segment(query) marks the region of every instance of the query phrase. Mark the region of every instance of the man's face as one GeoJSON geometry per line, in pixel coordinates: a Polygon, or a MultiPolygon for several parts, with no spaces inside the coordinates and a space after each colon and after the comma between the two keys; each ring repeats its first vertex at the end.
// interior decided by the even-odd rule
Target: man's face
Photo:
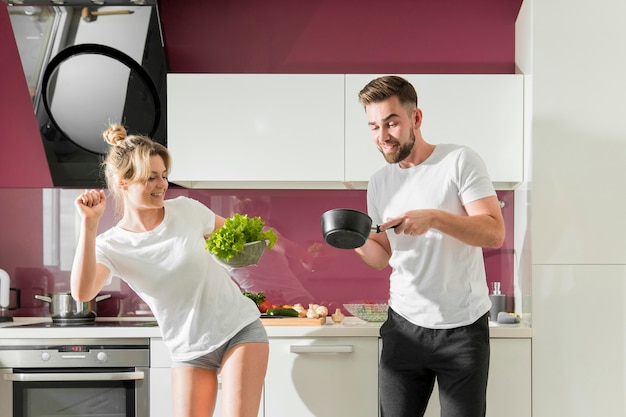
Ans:
{"type": "Polygon", "coordinates": [[[396,96],[383,101],[369,104],[365,109],[368,122],[373,136],[372,135],[375,144],[388,163],[398,163],[407,158],[411,153],[415,142],[414,123],[416,109],[407,112],[406,107],[402,106],[396,96]]]}

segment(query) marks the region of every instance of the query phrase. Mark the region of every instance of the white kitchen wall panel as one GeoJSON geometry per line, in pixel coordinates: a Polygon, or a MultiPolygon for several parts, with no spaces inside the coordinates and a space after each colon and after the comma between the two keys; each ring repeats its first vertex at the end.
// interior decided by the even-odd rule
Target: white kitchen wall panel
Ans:
{"type": "MultiPolygon", "coordinates": [[[[523,74],[400,74],[414,85],[418,94],[418,105],[423,111],[422,133],[426,141],[432,143],[452,143],[470,146],[479,153],[486,163],[493,182],[500,189],[512,189],[523,180],[523,74]]],[[[386,164],[373,142],[363,107],[358,102],[358,93],[369,81],[381,75],[349,74],[346,78],[346,181],[355,184],[368,181],[372,173],[386,164]]]]}
{"type": "Polygon", "coordinates": [[[626,125],[623,121],[626,110],[624,96],[626,89],[626,54],[621,53],[626,32],[623,17],[626,13],[626,1],[609,0],[598,3],[579,0],[565,2],[524,0],[516,24],[516,60],[522,71],[532,77],[532,93],[526,97],[532,101],[526,116],[532,123],[532,181],[528,184],[531,191],[528,216],[531,226],[527,236],[532,246],[533,374],[533,417],[580,416],[624,417],[626,413],[626,325],[626,229],[624,179],[626,148],[626,125]]]}
{"type": "Polygon", "coordinates": [[[533,260],[539,264],[626,264],[626,228],[624,180],[626,176],[626,125],[623,121],[626,108],[624,97],[626,90],[626,54],[614,52],[622,47],[621,39],[626,38],[626,28],[620,18],[626,14],[626,3],[622,1],[608,1],[600,8],[594,4],[577,1],[567,19],[561,20],[562,7],[550,2],[534,2],[534,48],[532,105],[533,135],[533,233],[533,260]],[[590,27],[588,18],[601,11],[607,20],[593,20],[590,27]],[[585,25],[594,36],[586,36],[580,30],[580,25],[585,25]]]}
{"type": "Polygon", "coordinates": [[[344,166],[344,75],[270,74],[168,74],[168,146],[173,158],[173,168],[169,177],[172,182],[191,188],[343,188],[344,166]]]}
{"type": "Polygon", "coordinates": [[[565,416],[574,417],[600,416],[605,417],[621,417],[626,416],[626,317],[626,265],[533,265],[533,417],[565,416]]]}

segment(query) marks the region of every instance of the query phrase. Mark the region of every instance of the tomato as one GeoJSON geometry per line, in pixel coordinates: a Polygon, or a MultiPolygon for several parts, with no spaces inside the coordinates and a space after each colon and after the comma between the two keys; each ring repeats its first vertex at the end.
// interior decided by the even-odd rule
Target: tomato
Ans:
{"type": "Polygon", "coordinates": [[[259,309],[261,313],[266,313],[269,308],[270,310],[273,306],[273,305],[270,301],[266,300],[263,300],[258,306],[259,309]]]}

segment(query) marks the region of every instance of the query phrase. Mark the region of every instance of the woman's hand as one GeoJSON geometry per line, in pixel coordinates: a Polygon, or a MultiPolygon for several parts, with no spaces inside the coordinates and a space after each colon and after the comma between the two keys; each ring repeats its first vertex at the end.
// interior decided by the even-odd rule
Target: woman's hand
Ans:
{"type": "Polygon", "coordinates": [[[80,215],[85,219],[100,219],[104,212],[106,207],[106,196],[104,190],[95,190],[91,189],[81,194],[75,201],[75,205],[80,215]]]}

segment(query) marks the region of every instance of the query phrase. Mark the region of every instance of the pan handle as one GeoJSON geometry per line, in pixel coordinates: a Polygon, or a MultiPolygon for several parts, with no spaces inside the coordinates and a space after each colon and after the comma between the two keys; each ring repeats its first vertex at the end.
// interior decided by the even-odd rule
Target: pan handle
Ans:
{"type": "Polygon", "coordinates": [[[49,297],[40,295],[34,295],[34,298],[45,302],[51,303],[52,301],[53,300],[49,297]]]}
{"type": "Polygon", "coordinates": [[[101,301],[109,298],[113,295],[110,294],[106,294],[98,296],[95,298],[95,302],[101,301]]]}

